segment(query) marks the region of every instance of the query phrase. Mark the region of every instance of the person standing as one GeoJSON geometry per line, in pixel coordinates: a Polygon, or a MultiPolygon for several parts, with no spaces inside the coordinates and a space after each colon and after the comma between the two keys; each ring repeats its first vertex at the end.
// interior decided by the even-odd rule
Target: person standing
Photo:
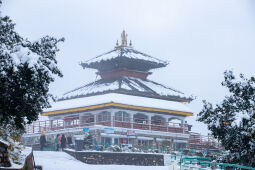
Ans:
{"type": "Polygon", "coordinates": [[[71,148],[72,140],[71,134],[69,134],[67,138],[67,142],[68,148],[71,148]]]}
{"type": "Polygon", "coordinates": [[[63,152],[64,148],[66,148],[66,138],[64,134],[62,134],[61,141],[61,145],[62,150],[63,152]]]}
{"type": "Polygon", "coordinates": [[[42,135],[40,137],[40,150],[42,151],[44,146],[46,145],[46,141],[45,132],[43,131],[42,135]]]}
{"type": "Polygon", "coordinates": [[[58,152],[60,147],[61,141],[61,137],[58,133],[55,139],[55,142],[57,147],[56,149],[58,152]]]}

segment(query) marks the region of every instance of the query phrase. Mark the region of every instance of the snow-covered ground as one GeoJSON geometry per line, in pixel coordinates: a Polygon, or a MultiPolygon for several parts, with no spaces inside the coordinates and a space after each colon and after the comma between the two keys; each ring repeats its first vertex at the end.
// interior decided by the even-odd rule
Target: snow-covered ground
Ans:
{"type": "Polygon", "coordinates": [[[92,165],[86,164],[77,160],[71,156],[64,152],[41,151],[34,151],[34,156],[36,165],[41,165],[43,166],[43,170],[82,170],[86,169],[93,170],[108,170],[106,169],[115,170],[169,170],[169,166],[141,166],[121,165],[92,165]]]}

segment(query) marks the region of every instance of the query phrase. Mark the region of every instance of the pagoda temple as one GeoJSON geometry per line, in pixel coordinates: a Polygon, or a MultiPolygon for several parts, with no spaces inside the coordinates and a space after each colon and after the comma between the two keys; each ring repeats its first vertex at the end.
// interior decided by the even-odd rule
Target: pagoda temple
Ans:
{"type": "Polygon", "coordinates": [[[120,45],[117,41],[115,48],[110,51],[86,61],[81,62],[80,65],[85,69],[96,69],[100,79],[72,90],[66,93],[55,103],[53,103],[51,108],[45,110],[41,115],[48,116],[49,120],[45,125],[41,123],[42,129],[48,133],[58,130],[61,134],[61,130],[75,133],[78,132],[88,132],[94,134],[96,141],[104,146],[114,144],[119,145],[123,144],[132,145],[141,145],[152,146],[166,140],[170,141],[178,148],[182,148],[186,147],[190,136],[189,132],[191,127],[186,123],[185,118],[194,114],[186,105],[193,99],[179,91],[148,79],[148,76],[152,74],[153,69],[161,68],[167,66],[169,62],[163,61],[141,52],[133,48],[132,43],[127,41],[127,35],[124,30],[121,35],[120,45]]]}

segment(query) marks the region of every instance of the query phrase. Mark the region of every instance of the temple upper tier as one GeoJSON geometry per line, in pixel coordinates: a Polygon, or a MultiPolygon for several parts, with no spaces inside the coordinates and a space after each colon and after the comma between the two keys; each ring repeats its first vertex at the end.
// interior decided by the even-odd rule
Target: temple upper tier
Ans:
{"type": "Polygon", "coordinates": [[[153,57],[152,57],[144,53],[138,51],[131,47],[125,46],[127,47],[115,48],[115,49],[103,54],[89,60],[85,62],[81,62],[81,66],[84,68],[91,68],[96,69],[100,72],[105,72],[122,69],[138,71],[145,72],[147,72],[152,69],[163,67],[164,67],[169,63],[153,57]]]}
{"type": "Polygon", "coordinates": [[[147,79],[147,76],[151,74],[150,70],[157,68],[164,67],[169,63],[143,53],[138,51],[133,48],[131,42],[130,42],[128,46],[127,40],[127,36],[124,30],[121,35],[121,43],[119,46],[118,41],[114,49],[108,52],[86,61],[87,62],[81,62],[81,66],[84,68],[90,68],[98,70],[97,74],[101,76],[101,79],[91,83],[82,86],[68,92],[64,94],[60,100],[98,95],[109,93],[115,93],[154,98],[173,101],[182,102],[189,102],[193,99],[185,95],[181,92],[175,89],[165,86],[153,81],[147,79]]]}
{"type": "Polygon", "coordinates": [[[121,76],[128,76],[141,78],[146,79],[149,74],[151,74],[152,73],[148,71],[156,68],[165,67],[168,63],[168,62],[158,59],[144,53],[138,51],[133,48],[132,45],[131,40],[129,46],[127,43],[127,35],[124,30],[121,35],[121,44],[119,45],[117,40],[117,43],[114,49],[84,62],[81,62],[81,66],[84,68],[89,68],[96,69],[99,71],[98,73],[103,79],[121,76]]]}

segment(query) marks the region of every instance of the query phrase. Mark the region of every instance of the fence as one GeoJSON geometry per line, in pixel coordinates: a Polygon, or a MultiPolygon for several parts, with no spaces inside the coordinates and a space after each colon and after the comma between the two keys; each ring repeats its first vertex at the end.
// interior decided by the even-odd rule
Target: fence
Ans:
{"type": "Polygon", "coordinates": [[[181,168],[196,169],[205,169],[209,168],[213,166],[215,166],[214,169],[223,169],[230,168],[234,170],[237,169],[242,169],[255,170],[255,168],[247,166],[239,165],[235,164],[221,163],[212,162],[210,158],[206,157],[185,157],[185,156],[180,159],[179,164],[181,168]]]}
{"type": "Polygon", "coordinates": [[[186,155],[171,155],[170,158],[170,164],[174,164],[175,161],[177,161],[179,166],[180,166],[180,169],[197,169],[201,170],[214,169],[218,170],[227,169],[231,169],[235,170],[238,169],[242,169],[255,170],[255,168],[253,167],[246,166],[242,165],[225,163],[217,163],[214,161],[210,161],[212,160],[208,157],[193,157],[186,155]]]}

